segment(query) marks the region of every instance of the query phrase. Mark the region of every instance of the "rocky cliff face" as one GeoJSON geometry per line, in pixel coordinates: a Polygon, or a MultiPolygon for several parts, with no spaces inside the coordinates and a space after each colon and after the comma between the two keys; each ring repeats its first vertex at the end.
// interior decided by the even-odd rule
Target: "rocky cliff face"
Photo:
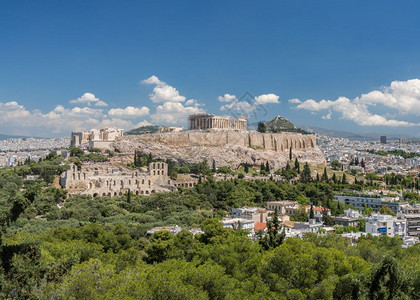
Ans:
{"type": "Polygon", "coordinates": [[[267,133],[224,131],[185,131],[176,133],[150,134],[138,136],[127,136],[113,144],[114,147],[117,151],[131,155],[136,151],[146,155],[152,154],[154,158],[161,159],[172,159],[173,161],[196,162],[200,162],[206,159],[211,163],[214,158],[217,166],[230,166],[234,169],[238,168],[241,164],[246,163],[253,165],[258,165],[262,162],[268,162],[274,170],[285,166],[289,157],[289,149],[292,148],[293,158],[296,157],[302,162],[308,162],[312,164],[321,164],[325,162],[325,158],[316,145],[316,140],[314,135],[306,135],[283,133],[267,133]]]}

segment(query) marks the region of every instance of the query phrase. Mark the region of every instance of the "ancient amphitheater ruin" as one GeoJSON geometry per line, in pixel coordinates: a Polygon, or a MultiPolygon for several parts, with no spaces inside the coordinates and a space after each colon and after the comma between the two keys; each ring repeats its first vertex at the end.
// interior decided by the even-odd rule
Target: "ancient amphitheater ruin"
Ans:
{"type": "Polygon", "coordinates": [[[113,196],[122,195],[129,191],[137,195],[148,195],[160,191],[171,191],[176,189],[175,185],[170,179],[168,175],[168,164],[161,162],[154,162],[149,164],[149,172],[136,170],[132,170],[122,167],[113,166],[108,163],[88,163],[79,167],[73,164],[71,165],[70,169],[63,173],[60,178],[60,185],[69,191],[69,195],[78,194],[96,196],[113,196]]]}

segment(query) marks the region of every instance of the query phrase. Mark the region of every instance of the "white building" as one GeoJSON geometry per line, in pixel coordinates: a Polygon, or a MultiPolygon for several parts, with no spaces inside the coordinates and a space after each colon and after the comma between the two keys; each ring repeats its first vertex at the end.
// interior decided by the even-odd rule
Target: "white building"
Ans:
{"type": "Polygon", "coordinates": [[[372,214],[368,219],[365,229],[366,233],[386,235],[392,237],[397,236],[406,237],[406,219],[398,219],[390,215],[372,214]]]}
{"type": "Polygon", "coordinates": [[[254,220],[247,219],[241,218],[226,218],[222,220],[223,226],[224,227],[226,228],[237,229],[249,230],[250,231],[254,229],[254,220]]]}

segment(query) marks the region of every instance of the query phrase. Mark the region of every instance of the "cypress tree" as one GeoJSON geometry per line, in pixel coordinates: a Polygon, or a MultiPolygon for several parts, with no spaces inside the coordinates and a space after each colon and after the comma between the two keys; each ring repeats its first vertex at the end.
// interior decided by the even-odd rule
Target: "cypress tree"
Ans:
{"type": "Polygon", "coordinates": [[[212,167],[212,172],[215,173],[216,172],[216,168],[215,161],[213,158],[212,167]]]}
{"type": "Polygon", "coordinates": [[[326,167],[324,167],[324,170],[321,180],[325,182],[328,182],[328,177],[326,167]]]}
{"type": "Polygon", "coordinates": [[[265,171],[265,168],[264,163],[261,162],[260,167],[260,172],[265,171]]]}
{"type": "Polygon", "coordinates": [[[300,172],[300,166],[297,156],[295,159],[295,169],[299,175],[300,172]]]}
{"type": "Polygon", "coordinates": [[[249,172],[249,168],[248,163],[245,163],[244,168],[245,173],[248,173],[249,172]]]}
{"type": "Polygon", "coordinates": [[[292,160],[292,147],[291,145],[289,152],[289,160],[292,160]]]}
{"type": "Polygon", "coordinates": [[[265,166],[265,170],[266,172],[270,172],[270,169],[268,161],[267,161],[265,166]]]}
{"type": "Polygon", "coordinates": [[[347,184],[346,175],[347,174],[343,173],[342,180],[342,184],[347,184]]]}
{"type": "Polygon", "coordinates": [[[332,179],[335,184],[337,183],[336,173],[333,173],[332,179]]]}
{"type": "Polygon", "coordinates": [[[314,214],[313,205],[311,204],[310,208],[309,219],[314,219],[314,214]]]}
{"type": "Polygon", "coordinates": [[[131,190],[129,189],[127,193],[127,203],[130,203],[131,201],[131,190]]]}

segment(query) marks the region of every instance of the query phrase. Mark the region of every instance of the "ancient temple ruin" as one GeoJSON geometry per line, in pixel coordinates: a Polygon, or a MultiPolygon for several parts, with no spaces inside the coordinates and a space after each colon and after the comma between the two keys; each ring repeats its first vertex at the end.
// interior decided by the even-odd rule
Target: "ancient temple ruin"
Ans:
{"type": "Polygon", "coordinates": [[[190,130],[203,130],[207,129],[226,130],[247,130],[247,122],[246,118],[242,117],[238,118],[233,118],[220,116],[216,116],[212,114],[195,114],[189,116],[190,130]]]}
{"type": "Polygon", "coordinates": [[[71,147],[75,147],[88,146],[91,148],[109,148],[112,143],[119,138],[123,136],[123,130],[113,127],[108,128],[96,129],[89,130],[91,131],[86,131],[72,132],[71,137],[71,147]]]}

